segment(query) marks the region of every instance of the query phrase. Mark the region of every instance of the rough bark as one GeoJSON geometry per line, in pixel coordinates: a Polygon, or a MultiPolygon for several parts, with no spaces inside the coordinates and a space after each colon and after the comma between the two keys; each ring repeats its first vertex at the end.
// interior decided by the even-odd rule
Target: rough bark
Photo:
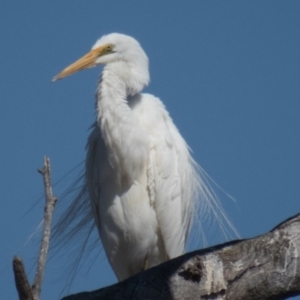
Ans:
{"type": "Polygon", "coordinates": [[[124,281],[111,286],[90,292],[85,292],[63,298],[63,300],[124,300],[128,299],[169,300],[217,299],[244,300],[266,300],[285,299],[291,296],[300,295],[300,214],[281,223],[267,234],[251,239],[235,241],[209,248],[188,253],[158,266],[136,275],[124,281]]]}

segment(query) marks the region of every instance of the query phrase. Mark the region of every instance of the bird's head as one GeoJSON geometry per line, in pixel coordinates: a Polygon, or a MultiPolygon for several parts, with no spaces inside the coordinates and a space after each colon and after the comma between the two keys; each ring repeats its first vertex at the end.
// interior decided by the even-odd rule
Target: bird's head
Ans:
{"type": "Polygon", "coordinates": [[[131,75],[142,81],[144,87],[149,82],[148,61],[147,56],[137,41],[133,38],[124,34],[112,33],[113,34],[106,35],[102,37],[95,43],[90,52],[89,52],[81,58],[67,67],[54,77],[53,81],[58,80],[82,70],[100,65],[107,65],[115,63],[120,63],[129,71],[134,74],[131,75]]]}

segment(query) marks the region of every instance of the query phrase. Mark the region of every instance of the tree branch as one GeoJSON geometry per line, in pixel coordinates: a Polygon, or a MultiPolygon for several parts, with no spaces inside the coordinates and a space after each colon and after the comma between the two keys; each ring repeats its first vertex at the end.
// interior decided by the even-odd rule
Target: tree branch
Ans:
{"type": "Polygon", "coordinates": [[[25,272],[25,268],[23,263],[21,259],[19,257],[15,256],[13,260],[13,268],[15,280],[15,282],[19,297],[20,300],[33,300],[32,291],[25,272]]]}
{"type": "Polygon", "coordinates": [[[44,212],[44,225],[40,251],[36,273],[33,285],[32,286],[32,291],[34,300],[38,300],[40,297],[41,287],[43,279],[46,262],[47,255],[49,247],[50,239],[51,226],[52,216],[55,205],[57,198],[53,197],[52,190],[51,179],[51,175],[50,160],[47,156],[44,159],[44,165],[43,169],[39,169],[38,171],[43,177],[45,194],[45,198],[46,202],[44,212]]]}
{"type": "Polygon", "coordinates": [[[22,260],[18,257],[14,257],[13,262],[13,269],[15,278],[15,282],[19,297],[20,300],[39,300],[40,298],[41,289],[49,246],[52,216],[55,205],[57,198],[53,197],[52,193],[50,161],[48,157],[44,156],[44,165],[43,169],[37,171],[42,174],[44,183],[45,197],[44,220],[44,225],[39,256],[38,261],[36,273],[33,285],[30,287],[22,260]]]}
{"type": "Polygon", "coordinates": [[[90,292],[85,292],[63,298],[63,300],[118,300],[135,299],[164,300],[199,299],[262,300],[270,300],[283,299],[300,294],[300,213],[294,217],[283,222],[267,234],[252,239],[235,241],[209,248],[192,252],[171,260],[165,263],[129,278],[126,280],[111,286],[90,292]]]}

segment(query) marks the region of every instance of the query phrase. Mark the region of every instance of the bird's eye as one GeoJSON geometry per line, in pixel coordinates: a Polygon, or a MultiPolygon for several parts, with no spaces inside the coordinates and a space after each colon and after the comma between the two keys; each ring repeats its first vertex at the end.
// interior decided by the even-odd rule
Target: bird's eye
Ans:
{"type": "Polygon", "coordinates": [[[109,52],[113,51],[112,50],[112,45],[107,45],[106,50],[109,52]]]}

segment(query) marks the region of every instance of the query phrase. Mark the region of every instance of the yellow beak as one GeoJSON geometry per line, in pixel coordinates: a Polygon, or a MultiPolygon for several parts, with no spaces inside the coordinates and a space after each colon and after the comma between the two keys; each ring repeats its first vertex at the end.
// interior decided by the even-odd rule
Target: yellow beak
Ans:
{"type": "Polygon", "coordinates": [[[97,48],[92,50],[75,62],[67,67],[52,79],[52,81],[54,81],[58,80],[75,73],[75,72],[83,70],[87,68],[90,68],[95,66],[95,62],[98,57],[102,55],[103,47],[99,47],[97,48]]]}

